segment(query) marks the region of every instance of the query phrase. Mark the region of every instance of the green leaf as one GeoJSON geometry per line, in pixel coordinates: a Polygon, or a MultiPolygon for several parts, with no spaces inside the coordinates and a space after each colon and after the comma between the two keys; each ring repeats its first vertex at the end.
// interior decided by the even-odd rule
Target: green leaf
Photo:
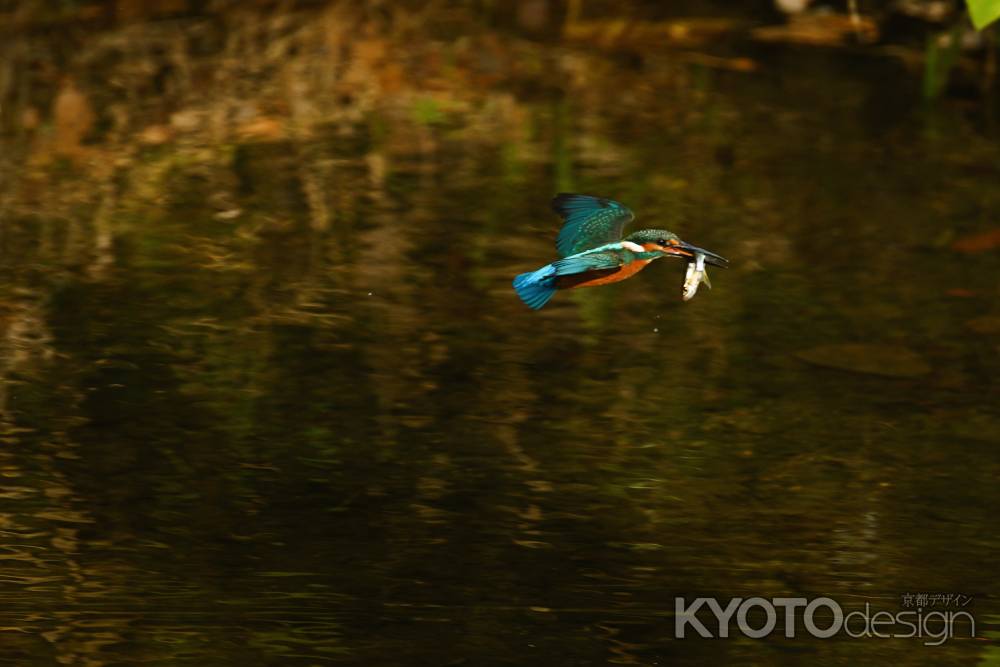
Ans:
{"type": "Polygon", "coordinates": [[[994,21],[1000,18],[1000,0],[967,0],[967,3],[972,21],[974,26],[977,30],[981,30],[994,21]]]}

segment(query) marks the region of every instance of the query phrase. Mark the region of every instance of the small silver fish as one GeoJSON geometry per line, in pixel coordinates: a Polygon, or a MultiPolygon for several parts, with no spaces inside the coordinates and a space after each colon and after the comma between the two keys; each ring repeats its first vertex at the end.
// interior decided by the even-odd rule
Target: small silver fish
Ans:
{"type": "Polygon", "coordinates": [[[688,263],[686,274],[682,289],[682,297],[684,301],[688,301],[694,297],[701,283],[703,283],[710,289],[711,285],[705,266],[705,255],[701,253],[695,253],[694,259],[688,263]]]}

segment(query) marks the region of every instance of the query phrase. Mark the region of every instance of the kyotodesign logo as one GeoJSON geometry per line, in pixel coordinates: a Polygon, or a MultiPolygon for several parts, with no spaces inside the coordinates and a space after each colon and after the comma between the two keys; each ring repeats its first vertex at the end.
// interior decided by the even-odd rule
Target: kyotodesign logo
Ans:
{"type": "Polygon", "coordinates": [[[921,607],[894,611],[872,610],[870,603],[865,603],[864,608],[846,613],[838,602],[828,597],[821,597],[810,600],[803,597],[780,597],[768,599],[760,597],[720,599],[703,597],[694,598],[689,604],[683,596],[675,599],[675,637],[679,639],[696,635],[705,638],[729,638],[734,629],[747,638],[764,638],[775,632],[780,626],[785,637],[792,638],[804,633],[817,638],[828,638],[841,634],[854,638],[921,638],[925,646],[938,646],[955,636],[957,622],[963,635],[967,624],[969,637],[975,637],[975,621],[970,612],[963,610],[926,610],[921,607]]]}

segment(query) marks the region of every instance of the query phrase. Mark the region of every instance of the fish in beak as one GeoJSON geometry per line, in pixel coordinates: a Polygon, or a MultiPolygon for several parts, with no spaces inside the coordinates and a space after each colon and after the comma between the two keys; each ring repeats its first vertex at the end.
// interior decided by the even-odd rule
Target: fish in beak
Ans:
{"type": "Polygon", "coordinates": [[[684,242],[679,242],[674,248],[680,252],[674,253],[689,258],[685,279],[682,288],[682,297],[684,301],[688,301],[694,297],[700,284],[704,283],[710,289],[711,285],[706,268],[706,264],[717,266],[724,268],[728,267],[728,260],[712,252],[684,242]]]}

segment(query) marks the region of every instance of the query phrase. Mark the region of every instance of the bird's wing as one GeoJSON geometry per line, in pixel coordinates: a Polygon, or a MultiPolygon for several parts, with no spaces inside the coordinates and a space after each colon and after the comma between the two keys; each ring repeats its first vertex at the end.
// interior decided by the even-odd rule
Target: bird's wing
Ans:
{"type": "Polygon", "coordinates": [[[556,276],[577,274],[595,270],[618,268],[625,263],[625,259],[620,248],[616,248],[617,244],[608,246],[608,250],[602,250],[575,255],[555,261],[552,265],[554,267],[556,276]]]}
{"type": "Polygon", "coordinates": [[[609,199],[577,194],[561,193],[552,200],[552,209],[563,218],[564,222],[557,238],[557,250],[563,258],[606,244],[620,240],[624,226],[635,218],[632,211],[620,203],[609,199]]]}

